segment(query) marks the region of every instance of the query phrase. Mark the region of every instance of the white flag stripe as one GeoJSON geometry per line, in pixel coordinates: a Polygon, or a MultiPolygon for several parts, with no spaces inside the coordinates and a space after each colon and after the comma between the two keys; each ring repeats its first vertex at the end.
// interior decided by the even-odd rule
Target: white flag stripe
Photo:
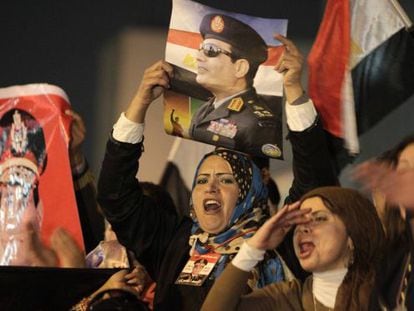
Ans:
{"type": "MultiPolygon", "coordinates": [[[[274,96],[283,96],[283,76],[279,73],[274,70],[272,66],[260,66],[258,71],[254,80],[254,85],[256,89],[259,94],[274,96]]],[[[171,63],[178,66],[193,72],[197,74],[197,67],[196,56],[198,51],[187,47],[167,42],[166,49],[166,60],[171,63]]]]}
{"type": "Polygon", "coordinates": [[[9,98],[19,96],[19,97],[23,96],[44,95],[51,94],[56,95],[61,97],[69,103],[68,97],[64,90],[57,86],[50,84],[42,83],[37,84],[19,85],[3,88],[0,89],[0,99],[5,98],[9,98]]]}
{"type": "Polygon", "coordinates": [[[256,89],[259,94],[275,96],[283,96],[283,75],[275,71],[273,66],[260,66],[254,80],[254,85],[256,89]]]}
{"type": "Polygon", "coordinates": [[[354,95],[353,93],[352,76],[350,71],[346,71],[341,91],[342,105],[342,114],[343,136],[345,148],[349,151],[350,154],[359,154],[360,150],[356,123],[354,95]]]}
{"type": "Polygon", "coordinates": [[[389,0],[350,0],[351,34],[351,40],[352,44],[350,65],[352,69],[368,54],[400,29],[404,27],[404,24],[400,17],[396,12],[389,0]]]}
{"type": "Polygon", "coordinates": [[[167,42],[166,47],[166,61],[170,63],[183,68],[192,72],[197,73],[197,67],[196,56],[198,52],[197,50],[189,48],[184,46],[171,43],[167,42]]]}

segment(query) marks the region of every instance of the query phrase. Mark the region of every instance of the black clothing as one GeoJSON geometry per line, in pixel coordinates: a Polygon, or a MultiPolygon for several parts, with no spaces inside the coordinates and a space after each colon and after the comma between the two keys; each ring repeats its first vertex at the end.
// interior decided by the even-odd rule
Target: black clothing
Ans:
{"type": "Polygon", "coordinates": [[[274,158],[281,158],[283,145],[282,138],[282,115],[280,98],[276,97],[271,97],[259,96],[256,92],[254,88],[251,88],[243,93],[230,98],[214,110],[213,104],[214,98],[205,103],[196,111],[192,117],[189,129],[189,135],[195,140],[247,153],[252,155],[263,156],[268,156],[274,158]],[[266,102],[269,100],[273,101],[270,103],[266,102]]]}
{"type": "MultiPolygon", "coordinates": [[[[179,275],[189,258],[189,239],[193,223],[191,219],[187,217],[180,218],[177,214],[157,207],[151,199],[143,194],[138,181],[135,177],[138,169],[138,161],[142,151],[142,144],[131,144],[118,142],[111,138],[108,142],[98,184],[98,200],[107,218],[110,222],[120,242],[135,253],[139,262],[144,265],[151,276],[157,284],[154,306],[154,310],[199,310],[214,280],[209,278],[201,287],[178,285],[174,284],[179,275]]],[[[317,186],[337,184],[336,178],[331,166],[322,129],[317,120],[314,126],[303,132],[291,132],[289,136],[294,150],[294,170],[295,176],[290,195],[290,200],[295,201],[305,192],[317,186]]],[[[286,253],[290,253],[290,257],[294,257],[292,247],[286,247],[286,253]]],[[[286,242],[291,245],[291,241],[286,242]]]]}

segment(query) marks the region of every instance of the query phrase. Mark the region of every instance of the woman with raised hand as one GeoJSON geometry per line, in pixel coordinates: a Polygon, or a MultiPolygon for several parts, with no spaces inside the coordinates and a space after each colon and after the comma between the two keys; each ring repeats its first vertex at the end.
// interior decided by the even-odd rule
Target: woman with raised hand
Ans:
{"type": "Polygon", "coordinates": [[[337,187],[322,187],[309,192],[301,199],[300,204],[285,207],[270,219],[249,239],[213,286],[201,310],[368,310],[371,292],[375,277],[375,270],[381,257],[384,233],[375,209],[371,202],[354,190],[337,187]],[[297,280],[272,284],[245,295],[245,285],[251,274],[252,269],[262,258],[266,250],[275,248],[283,239],[287,229],[292,225],[285,213],[298,208],[309,213],[301,217],[308,217],[308,221],[296,226],[294,230],[294,248],[301,265],[305,270],[312,273],[303,284],[297,280]]]}
{"type": "MultiPolygon", "coordinates": [[[[128,107],[118,120],[108,142],[98,184],[98,200],[120,242],[134,252],[139,262],[144,265],[151,277],[157,284],[154,305],[154,310],[199,310],[207,294],[215,280],[238,251],[243,241],[251,236],[265,219],[267,196],[260,172],[247,155],[232,151],[219,149],[203,158],[196,171],[192,192],[193,217],[180,217],[173,211],[165,210],[143,192],[136,177],[139,159],[143,151],[143,136],[145,117],[150,104],[170,87],[170,79],[174,76],[173,66],[162,60],[149,67],[145,72],[136,94],[128,107]],[[200,272],[202,282],[191,282],[190,275],[196,260],[204,257],[209,262],[200,272]]],[[[289,61],[281,70],[288,80],[285,89],[288,103],[286,110],[289,129],[289,136],[293,152],[294,181],[289,193],[289,201],[296,201],[307,191],[318,186],[336,183],[336,177],[329,164],[330,158],[323,131],[312,102],[304,93],[300,81],[302,62],[301,54],[297,52],[293,55],[287,54],[289,61]]],[[[252,288],[263,286],[271,282],[284,280],[284,264],[276,252],[268,252],[266,259],[258,268],[250,283],[252,288]]],[[[290,246],[280,250],[281,255],[291,270],[297,273],[293,251],[290,246]]],[[[293,43],[285,39],[286,44],[293,50],[293,43]]],[[[152,146],[147,143],[147,148],[156,148],[154,141],[152,146]]]]}

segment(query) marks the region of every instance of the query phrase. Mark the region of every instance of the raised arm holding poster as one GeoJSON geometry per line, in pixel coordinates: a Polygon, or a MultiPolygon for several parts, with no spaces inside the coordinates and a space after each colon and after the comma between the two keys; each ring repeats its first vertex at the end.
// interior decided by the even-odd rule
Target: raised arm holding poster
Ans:
{"type": "Polygon", "coordinates": [[[171,91],[166,92],[165,97],[164,126],[167,133],[214,145],[237,150],[254,155],[282,158],[282,110],[281,99],[283,91],[282,75],[273,69],[283,51],[283,47],[274,37],[275,33],[286,34],[287,20],[266,19],[228,12],[208,7],[198,3],[186,0],[174,0],[166,51],[166,61],[174,65],[174,76],[171,82],[171,91]]]}
{"type": "Polygon", "coordinates": [[[68,99],[64,91],[56,86],[45,84],[31,84],[23,86],[16,86],[0,89],[0,192],[1,196],[0,205],[0,265],[16,265],[25,266],[32,265],[28,253],[29,247],[25,232],[29,230],[35,230],[46,244],[49,244],[49,237],[57,227],[63,227],[69,231],[76,240],[80,246],[83,242],[72,181],[68,152],[70,117],[63,112],[70,107],[68,99]]]}

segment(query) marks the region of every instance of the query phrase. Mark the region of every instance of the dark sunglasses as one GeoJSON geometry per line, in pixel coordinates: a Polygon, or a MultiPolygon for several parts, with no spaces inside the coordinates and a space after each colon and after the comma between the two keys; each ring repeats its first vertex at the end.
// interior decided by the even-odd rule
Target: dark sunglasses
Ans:
{"type": "Polygon", "coordinates": [[[223,54],[228,56],[232,58],[233,56],[231,52],[224,50],[215,45],[211,43],[201,43],[199,49],[200,52],[202,50],[205,56],[210,57],[217,57],[219,54],[223,54]]]}

